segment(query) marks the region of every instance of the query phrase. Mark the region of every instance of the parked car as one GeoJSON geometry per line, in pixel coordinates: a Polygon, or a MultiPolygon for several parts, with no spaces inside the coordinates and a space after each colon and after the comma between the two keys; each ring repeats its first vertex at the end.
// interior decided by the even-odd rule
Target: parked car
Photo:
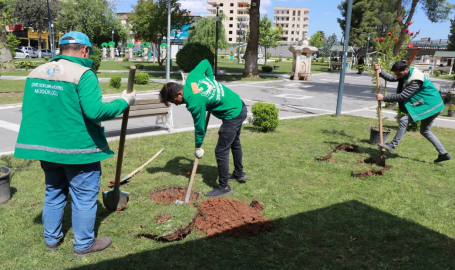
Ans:
{"type": "Polygon", "coordinates": [[[51,50],[46,49],[42,49],[41,52],[41,57],[52,57],[52,55],[51,50]]]}
{"type": "Polygon", "coordinates": [[[23,52],[23,51],[19,49],[15,49],[15,52],[16,54],[14,58],[21,59],[30,58],[30,56],[27,52],[23,52]]]}
{"type": "Polygon", "coordinates": [[[37,50],[34,48],[30,46],[20,46],[17,48],[24,52],[29,54],[30,57],[34,58],[38,57],[37,50]]]}

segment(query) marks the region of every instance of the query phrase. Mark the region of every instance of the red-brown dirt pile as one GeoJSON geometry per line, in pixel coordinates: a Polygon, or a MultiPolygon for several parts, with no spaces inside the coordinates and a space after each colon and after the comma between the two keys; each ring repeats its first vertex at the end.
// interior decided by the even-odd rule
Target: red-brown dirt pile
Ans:
{"type": "Polygon", "coordinates": [[[203,201],[202,202],[199,208],[201,213],[196,220],[196,226],[201,229],[210,237],[223,235],[239,237],[256,235],[264,231],[270,231],[275,225],[265,217],[261,215],[261,211],[264,209],[264,205],[258,200],[253,200],[251,205],[247,202],[243,202],[225,198],[215,198],[203,201]]]}

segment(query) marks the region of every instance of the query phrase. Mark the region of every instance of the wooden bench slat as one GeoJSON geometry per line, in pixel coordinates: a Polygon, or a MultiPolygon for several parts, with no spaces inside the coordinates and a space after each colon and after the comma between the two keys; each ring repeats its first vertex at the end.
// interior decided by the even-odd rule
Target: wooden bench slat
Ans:
{"type": "Polygon", "coordinates": [[[161,103],[158,104],[148,104],[138,105],[134,105],[130,107],[130,111],[136,111],[150,109],[159,109],[164,108],[168,110],[170,109],[165,105],[161,103]]]}
{"type": "MultiPolygon", "coordinates": [[[[159,109],[140,110],[138,111],[130,111],[129,115],[130,119],[132,117],[147,116],[151,116],[164,115],[168,113],[169,109],[167,108],[161,108],[159,109]]],[[[123,116],[123,114],[121,114],[121,115],[116,118],[122,118],[123,116]]]]}

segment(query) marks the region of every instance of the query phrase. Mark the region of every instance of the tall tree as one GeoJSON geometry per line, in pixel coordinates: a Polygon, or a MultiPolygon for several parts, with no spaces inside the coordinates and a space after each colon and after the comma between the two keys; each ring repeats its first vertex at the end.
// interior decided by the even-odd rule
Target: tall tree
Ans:
{"type": "Polygon", "coordinates": [[[259,26],[259,45],[265,48],[265,62],[263,63],[267,64],[267,49],[271,47],[275,47],[279,46],[279,42],[278,42],[281,38],[283,34],[283,30],[282,30],[281,26],[274,29],[272,29],[272,20],[268,19],[267,15],[264,15],[260,21],[259,26]]]}
{"type": "MultiPolygon", "coordinates": [[[[184,45],[193,42],[198,42],[207,46],[211,49],[215,55],[216,35],[216,18],[214,17],[212,18],[204,18],[200,19],[197,23],[193,25],[189,32],[188,38],[185,41],[184,45]]],[[[222,22],[226,17],[222,12],[221,20],[218,24],[219,35],[218,42],[218,49],[226,49],[230,48],[230,46],[226,39],[225,33],[225,29],[222,22]]]]}
{"type": "Polygon", "coordinates": [[[112,41],[112,30],[114,30],[114,42],[125,42],[129,36],[128,29],[117,19],[117,15],[112,1],[102,0],[67,0],[62,3],[62,15],[60,19],[57,23],[57,29],[63,32],[78,31],[85,33],[89,38],[92,44],[99,46],[104,42],[112,41]]]}
{"type": "Polygon", "coordinates": [[[327,37],[327,39],[325,41],[323,51],[323,55],[326,56],[328,51],[329,51],[332,46],[337,42],[337,36],[334,32],[331,36],[327,37]]]}
{"type": "Polygon", "coordinates": [[[14,21],[13,12],[15,1],[11,0],[0,0],[0,64],[6,61],[12,60],[12,55],[10,50],[7,44],[7,33],[5,27],[9,25],[14,21]]]}
{"type": "Polygon", "coordinates": [[[447,49],[449,51],[455,51],[455,18],[453,21],[451,18],[450,23],[451,21],[450,33],[448,37],[449,41],[449,43],[447,49]]]}
{"type": "MultiPolygon", "coordinates": [[[[177,29],[183,26],[191,23],[192,18],[186,15],[191,12],[181,7],[179,0],[156,0],[155,2],[151,0],[139,0],[135,6],[133,6],[133,12],[130,14],[129,19],[133,32],[138,36],[145,40],[153,42],[155,45],[160,46],[164,37],[166,37],[167,33],[168,24],[167,20],[168,16],[168,1],[171,3],[171,21],[173,29],[177,29]]],[[[161,56],[158,52],[158,62],[160,67],[162,66],[163,62],[166,58],[161,59],[161,56]]]]}
{"type": "Polygon", "coordinates": [[[429,20],[433,23],[441,22],[448,19],[448,16],[451,12],[455,5],[449,3],[445,0],[397,0],[396,8],[397,10],[397,19],[399,26],[405,26],[401,28],[399,40],[395,47],[394,51],[394,55],[397,56],[400,52],[401,46],[405,40],[406,32],[408,26],[412,24],[412,19],[415,12],[419,6],[424,12],[429,20]]]}
{"type": "MultiPolygon", "coordinates": [[[[351,27],[349,41],[350,45],[358,47],[365,47],[367,44],[367,39],[368,33],[372,36],[380,36],[385,33],[390,32],[396,19],[396,11],[395,4],[397,0],[384,0],[380,1],[362,0],[353,0],[353,3],[351,19],[351,27]]],[[[338,18],[337,20],[343,33],[344,33],[346,20],[347,8],[347,1],[342,1],[338,8],[341,12],[342,18],[338,18]]],[[[374,44],[374,40],[370,38],[370,44],[374,44]]]]}
{"type": "MultiPolygon", "coordinates": [[[[24,0],[16,2],[15,9],[14,13],[18,20],[22,22],[24,26],[32,28],[37,31],[38,41],[38,57],[41,57],[41,47],[42,40],[41,38],[43,31],[48,30],[49,26],[48,17],[48,11],[47,0],[24,0]]],[[[57,0],[49,0],[49,7],[52,19],[57,16],[60,9],[60,2],[57,0]]]]}
{"type": "Polygon", "coordinates": [[[326,38],[325,37],[325,33],[322,31],[318,31],[312,35],[309,41],[309,44],[312,46],[319,48],[323,47],[325,43],[326,38]]]}
{"type": "Polygon", "coordinates": [[[260,6],[260,0],[252,0],[251,5],[249,9],[249,23],[250,33],[248,41],[246,50],[244,55],[245,59],[245,65],[244,70],[242,76],[245,77],[250,77],[257,78],[259,77],[258,64],[257,65],[258,59],[258,51],[260,31],[260,14],[259,10],[260,6]]]}

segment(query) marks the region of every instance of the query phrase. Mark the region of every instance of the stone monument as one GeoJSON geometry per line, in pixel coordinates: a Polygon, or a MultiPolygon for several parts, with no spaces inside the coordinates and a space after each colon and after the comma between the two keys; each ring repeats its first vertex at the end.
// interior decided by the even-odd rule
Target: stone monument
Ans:
{"type": "Polygon", "coordinates": [[[319,49],[309,45],[307,38],[306,33],[305,33],[302,40],[299,41],[297,46],[290,46],[289,49],[293,54],[293,60],[291,76],[290,80],[297,80],[301,79],[309,81],[311,80],[311,58],[314,53],[319,49]]]}

